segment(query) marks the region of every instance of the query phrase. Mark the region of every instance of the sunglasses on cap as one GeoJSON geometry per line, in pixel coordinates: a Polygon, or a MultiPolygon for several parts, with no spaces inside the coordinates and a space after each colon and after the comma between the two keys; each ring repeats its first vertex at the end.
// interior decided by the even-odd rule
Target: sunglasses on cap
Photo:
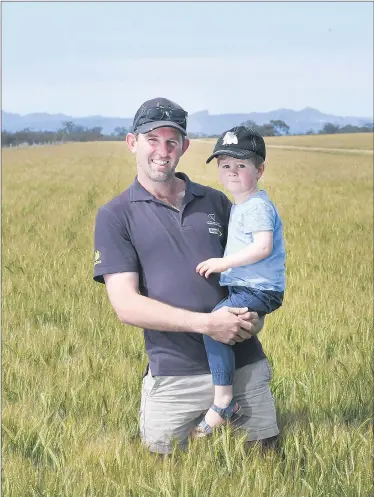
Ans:
{"type": "Polygon", "coordinates": [[[148,109],[141,113],[137,119],[136,126],[143,124],[150,121],[156,121],[169,120],[177,124],[186,126],[186,120],[188,113],[182,109],[172,109],[159,106],[152,108],[148,109]]]}

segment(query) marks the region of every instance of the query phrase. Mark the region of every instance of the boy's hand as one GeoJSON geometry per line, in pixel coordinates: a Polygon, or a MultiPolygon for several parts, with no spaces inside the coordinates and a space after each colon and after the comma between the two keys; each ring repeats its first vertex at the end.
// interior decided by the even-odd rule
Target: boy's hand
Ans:
{"type": "Polygon", "coordinates": [[[212,258],[202,262],[197,266],[196,271],[197,272],[203,277],[205,273],[205,278],[208,278],[211,273],[220,273],[227,270],[228,268],[227,264],[226,263],[223,258],[212,258]]]}

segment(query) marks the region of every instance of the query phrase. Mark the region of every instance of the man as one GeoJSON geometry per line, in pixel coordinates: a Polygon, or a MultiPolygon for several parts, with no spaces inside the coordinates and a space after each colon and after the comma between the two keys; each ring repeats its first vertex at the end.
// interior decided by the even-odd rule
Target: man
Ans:
{"type": "Polygon", "coordinates": [[[185,449],[189,436],[211,404],[214,392],[203,341],[204,333],[223,343],[234,345],[236,364],[234,395],[244,411],[239,424],[246,432],[248,441],[268,439],[278,434],[274,403],[269,387],[271,373],[269,364],[256,335],[264,324],[255,313],[250,313],[245,309],[224,307],[214,312],[210,312],[225,295],[225,289],[219,286],[217,273],[206,279],[197,274],[195,268],[200,261],[223,255],[231,204],[222,192],[194,183],[184,173],[174,173],[179,160],[189,147],[189,141],[186,136],[187,114],[179,105],[164,98],[155,98],[142,104],[134,118],[133,125],[134,133],[129,133],[125,139],[136,159],[137,177],[129,188],[99,209],[96,220],[94,280],[105,283],[110,302],[121,322],[144,328],[145,344],[149,360],[148,373],[143,377],[140,423],[141,438],[151,451],[166,454],[172,452],[174,439],[185,449]]]}

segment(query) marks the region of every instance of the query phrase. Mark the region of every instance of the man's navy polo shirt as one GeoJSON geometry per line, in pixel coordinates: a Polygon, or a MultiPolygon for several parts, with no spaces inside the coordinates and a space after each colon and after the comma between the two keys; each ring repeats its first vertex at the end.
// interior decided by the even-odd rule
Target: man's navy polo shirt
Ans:
{"type": "MultiPolygon", "coordinates": [[[[213,274],[207,279],[196,273],[196,267],[201,261],[214,257],[222,257],[225,247],[231,203],[222,192],[193,182],[183,173],[176,174],[187,183],[183,206],[180,211],[159,200],[141,186],[137,179],[129,188],[99,209],[96,220],[95,235],[95,254],[94,277],[96,281],[104,283],[103,275],[124,272],[139,272],[139,288],[141,295],[187,310],[208,313],[226,296],[226,288],[219,285],[219,274],[213,274]]],[[[166,332],[145,329],[144,333],[146,350],[149,358],[152,374],[157,376],[205,374],[210,372],[202,335],[189,332],[166,332]]],[[[237,368],[266,357],[257,336],[234,345],[237,368]]]]}

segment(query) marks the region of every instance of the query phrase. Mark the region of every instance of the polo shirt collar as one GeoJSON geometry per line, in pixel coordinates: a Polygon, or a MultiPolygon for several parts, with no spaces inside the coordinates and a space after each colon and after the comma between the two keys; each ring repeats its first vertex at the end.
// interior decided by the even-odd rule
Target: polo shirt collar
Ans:
{"type": "Polygon", "coordinates": [[[136,177],[134,183],[131,185],[130,190],[130,201],[134,202],[151,200],[153,199],[153,195],[144,188],[139,182],[137,176],[136,177]]]}
{"type": "MultiPolygon", "coordinates": [[[[144,188],[139,182],[137,176],[136,177],[134,182],[130,188],[130,199],[132,202],[153,200],[154,199],[153,195],[144,188]]],[[[204,188],[200,185],[198,183],[192,182],[186,174],[181,172],[177,172],[176,177],[183,179],[186,183],[186,196],[190,193],[195,196],[204,196],[204,188]]]]}

